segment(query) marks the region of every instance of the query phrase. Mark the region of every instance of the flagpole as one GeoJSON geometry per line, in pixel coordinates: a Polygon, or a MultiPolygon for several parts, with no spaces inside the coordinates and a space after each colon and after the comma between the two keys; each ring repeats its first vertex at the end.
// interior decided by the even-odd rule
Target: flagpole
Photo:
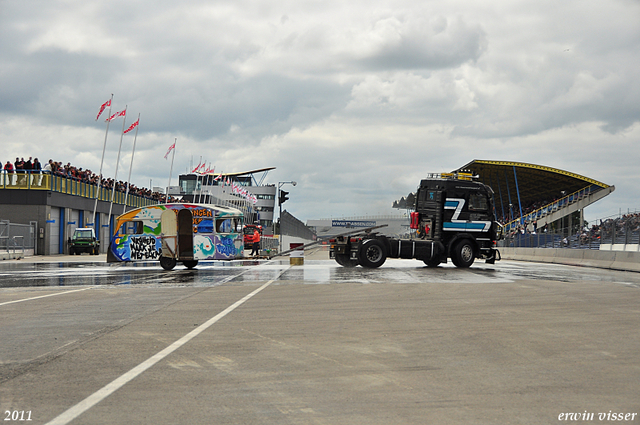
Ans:
{"type": "MultiPolygon", "coordinates": [[[[197,177],[196,178],[196,189],[197,187],[198,182],[200,182],[200,176],[201,178],[200,170],[202,162],[202,156],[200,156],[200,159],[199,164],[194,171],[195,171],[197,177]]],[[[202,188],[202,184],[201,183],[199,194],[198,192],[197,199],[195,194],[194,196],[194,203],[198,203],[200,202],[197,202],[201,200],[202,188]]]]}
{"type": "MultiPolygon", "coordinates": [[[[128,174],[127,184],[124,203],[123,214],[126,212],[128,193],[129,193],[129,189],[133,162],[135,151],[137,137],[139,124],[136,127],[136,131],[134,137],[133,145],[132,154],[130,165],[129,176],[128,174]]],[[[140,115],[140,113],[139,113],[137,122],[139,123],[140,115]]]]}
{"type": "Polygon", "coordinates": [[[167,186],[166,195],[166,201],[168,201],[168,197],[169,195],[168,193],[171,181],[172,175],[172,171],[174,162],[175,152],[176,149],[175,146],[177,142],[177,138],[175,138],[173,151],[172,155],[172,159],[170,169],[169,181],[167,186]]]}
{"type": "MultiPolygon", "coordinates": [[[[203,179],[209,186],[210,180],[210,176],[209,174],[211,165],[209,162],[209,165],[205,171],[205,174],[203,179]]],[[[205,192],[204,200],[205,201],[201,200],[201,203],[211,203],[209,202],[208,201],[207,195],[205,192]]],[[[204,183],[201,185],[204,186],[204,183]]]]}
{"type": "Polygon", "coordinates": [[[111,220],[111,215],[113,203],[114,201],[115,191],[117,183],[117,176],[121,151],[122,144],[125,126],[127,105],[126,104],[124,110],[125,114],[123,117],[123,123],[120,140],[119,148],[118,152],[114,178],[110,205],[109,212],[107,219],[110,226],[111,220]]]}
{"type": "MultiPolygon", "coordinates": [[[[92,218],[92,224],[97,238],[99,238],[99,229],[96,229],[96,225],[95,221],[97,206],[101,185],[102,175],[102,171],[105,153],[106,147],[107,137],[109,128],[110,120],[107,120],[107,123],[105,135],[103,147],[102,156],[99,174],[99,179],[97,183],[96,197],[95,200],[92,218]]],[[[112,93],[109,103],[109,109],[108,116],[111,116],[112,103],[113,97],[112,93]]]]}

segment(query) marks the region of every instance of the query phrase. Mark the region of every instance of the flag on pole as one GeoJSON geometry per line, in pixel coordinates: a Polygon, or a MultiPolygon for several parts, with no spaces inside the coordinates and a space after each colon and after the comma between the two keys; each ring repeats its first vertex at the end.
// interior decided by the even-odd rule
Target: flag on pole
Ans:
{"type": "Polygon", "coordinates": [[[137,121],[132,124],[131,125],[130,127],[123,132],[123,134],[125,134],[131,131],[136,127],[139,125],[139,118],[137,121]]]}
{"type": "Polygon", "coordinates": [[[108,100],[108,101],[102,104],[96,118],[96,122],[97,121],[106,108],[111,106],[111,99],[108,100]]]}
{"type": "Polygon", "coordinates": [[[121,117],[125,117],[126,115],[126,108],[124,111],[118,112],[114,114],[105,121],[111,121],[116,118],[121,117]]]}
{"type": "Polygon", "coordinates": [[[166,160],[170,152],[174,149],[175,149],[175,141],[169,148],[167,152],[164,157],[166,160]]]}

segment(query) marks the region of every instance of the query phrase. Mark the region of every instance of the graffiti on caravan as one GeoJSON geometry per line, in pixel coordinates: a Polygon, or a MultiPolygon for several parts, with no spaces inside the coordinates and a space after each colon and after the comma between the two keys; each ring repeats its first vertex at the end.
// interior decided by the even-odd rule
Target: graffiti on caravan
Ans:
{"type": "Polygon", "coordinates": [[[147,260],[158,259],[160,254],[156,247],[156,238],[152,236],[141,236],[141,237],[130,238],[130,244],[131,260],[147,260]]]}

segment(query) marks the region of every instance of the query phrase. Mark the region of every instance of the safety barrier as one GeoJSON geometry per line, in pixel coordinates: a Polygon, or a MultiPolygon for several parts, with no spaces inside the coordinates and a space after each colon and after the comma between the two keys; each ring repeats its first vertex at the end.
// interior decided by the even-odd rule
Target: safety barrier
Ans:
{"type": "Polygon", "coordinates": [[[512,248],[507,247],[499,249],[503,259],[550,263],[580,266],[602,268],[614,270],[618,270],[640,272],[640,252],[616,251],[608,251],[581,249],[541,248],[512,248]]]}

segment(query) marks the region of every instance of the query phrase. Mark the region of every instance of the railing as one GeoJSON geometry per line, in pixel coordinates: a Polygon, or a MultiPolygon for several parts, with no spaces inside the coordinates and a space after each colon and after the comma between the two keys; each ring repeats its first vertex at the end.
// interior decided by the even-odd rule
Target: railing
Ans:
{"type": "MultiPolygon", "coordinates": [[[[35,171],[13,172],[13,173],[2,170],[0,174],[0,189],[4,189],[13,190],[17,189],[36,190],[43,190],[56,192],[88,198],[95,199],[98,191],[97,185],[80,181],[74,178],[54,175],[49,172],[43,171],[41,172],[35,171]]],[[[129,193],[127,196],[127,206],[134,207],[141,207],[158,204],[159,200],[154,199],[129,193]]],[[[99,195],[99,200],[110,202],[112,197],[112,188],[107,188],[102,185],[99,195]]],[[[113,197],[113,203],[124,205],[125,193],[120,191],[116,190],[113,197]]]]}
{"type": "Polygon", "coordinates": [[[640,242],[640,226],[635,222],[622,222],[619,220],[612,220],[601,225],[601,243],[604,244],[617,245],[621,244],[628,245],[638,245],[640,242]]]}
{"type": "Polygon", "coordinates": [[[506,235],[504,240],[499,242],[499,246],[519,248],[558,248],[623,250],[640,251],[640,226],[636,221],[624,222],[617,220],[611,220],[602,224],[595,230],[588,230],[580,231],[574,228],[569,236],[569,228],[561,229],[556,233],[522,233],[518,231],[511,231],[506,235]]]}
{"type": "Polygon", "coordinates": [[[503,247],[524,248],[563,248],[586,249],[600,249],[600,238],[592,235],[586,234],[567,236],[564,232],[558,233],[537,233],[533,234],[529,233],[524,234],[518,233],[507,235],[503,241],[500,241],[499,246],[503,247]]]}
{"type": "Polygon", "coordinates": [[[540,208],[526,214],[505,224],[505,230],[509,231],[522,225],[527,222],[532,222],[550,214],[576,202],[601,189],[601,188],[595,185],[591,185],[566,196],[540,208]]]}
{"type": "Polygon", "coordinates": [[[23,258],[27,249],[33,250],[35,246],[35,229],[33,225],[13,224],[6,220],[2,220],[0,223],[0,254],[6,253],[10,259],[11,258],[19,253],[23,258]]]}

